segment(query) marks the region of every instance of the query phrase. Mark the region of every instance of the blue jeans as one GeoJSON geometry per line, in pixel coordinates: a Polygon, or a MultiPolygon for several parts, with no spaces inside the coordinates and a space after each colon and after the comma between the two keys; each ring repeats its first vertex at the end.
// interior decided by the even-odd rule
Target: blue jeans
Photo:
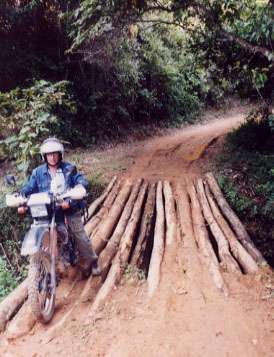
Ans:
{"type": "Polygon", "coordinates": [[[90,239],[87,235],[83,224],[81,218],[80,212],[76,212],[75,214],[68,216],[67,216],[69,227],[71,231],[74,236],[76,242],[79,249],[80,254],[85,258],[88,264],[91,264],[98,261],[98,257],[94,250],[92,246],[92,243],[90,239]]]}

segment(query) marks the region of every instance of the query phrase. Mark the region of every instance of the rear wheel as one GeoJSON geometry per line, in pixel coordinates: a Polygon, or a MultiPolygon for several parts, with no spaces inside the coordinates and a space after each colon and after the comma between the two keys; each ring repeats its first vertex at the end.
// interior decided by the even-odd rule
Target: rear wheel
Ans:
{"type": "Polygon", "coordinates": [[[49,322],[53,317],[55,301],[55,294],[52,294],[51,291],[52,280],[50,270],[51,272],[51,259],[48,253],[43,251],[39,251],[38,253],[34,254],[31,260],[29,272],[29,280],[28,293],[30,304],[31,309],[35,319],[45,324],[49,322]]]}

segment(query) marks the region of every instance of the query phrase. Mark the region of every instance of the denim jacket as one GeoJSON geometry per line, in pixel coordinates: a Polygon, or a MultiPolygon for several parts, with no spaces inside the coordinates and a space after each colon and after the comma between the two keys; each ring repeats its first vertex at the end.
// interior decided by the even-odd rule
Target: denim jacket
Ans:
{"type": "MultiPolygon", "coordinates": [[[[20,191],[24,195],[29,195],[34,193],[45,192],[50,190],[51,182],[52,179],[48,169],[48,164],[44,164],[34,169],[28,182],[20,191]]],[[[68,188],[74,188],[78,184],[82,184],[88,191],[89,185],[88,181],[84,177],[84,176],[77,171],[75,175],[70,177],[68,181],[68,188]]],[[[81,207],[81,200],[74,200],[67,211],[66,209],[66,215],[71,215],[78,211],[81,207]]],[[[66,180],[66,173],[65,168],[72,164],[65,162],[61,162],[59,167],[61,167],[63,173],[66,180]]],[[[63,213],[60,208],[56,215],[56,221],[63,221],[64,217],[63,213]]]]}

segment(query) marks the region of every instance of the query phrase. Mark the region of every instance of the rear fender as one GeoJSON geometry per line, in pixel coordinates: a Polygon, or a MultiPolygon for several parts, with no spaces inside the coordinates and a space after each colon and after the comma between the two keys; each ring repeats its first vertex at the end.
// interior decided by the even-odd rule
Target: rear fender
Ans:
{"type": "Polygon", "coordinates": [[[40,250],[42,240],[45,235],[49,235],[49,228],[45,227],[34,227],[29,230],[26,235],[22,244],[21,251],[21,255],[25,256],[28,255],[32,255],[40,250]]]}

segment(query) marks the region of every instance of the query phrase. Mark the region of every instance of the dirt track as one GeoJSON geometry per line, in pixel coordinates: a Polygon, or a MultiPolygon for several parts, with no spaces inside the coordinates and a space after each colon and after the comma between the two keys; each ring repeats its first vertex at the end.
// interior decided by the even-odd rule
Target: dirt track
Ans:
{"type": "MultiPolygon", "coordinates": [[[[93,278],[93,287],[89,291],[84,300],[80,301],[62,327],[54,336],[48,332],[70,309],[78,298],[85,285],[85,280],[78,283],[67,300],[61,299],[73,281],[68,278],[61,282],[57,295],[56,313],[51,323],[47,327],[36,324],[28,335],[15,339],[11,335],[3,334],[0,338],[0,356],[51,356],[56,354],[62,356],[195,356],[274,356],[274,299],[264,299],[269,293],[268,286],[273,283],[273,273],[265,268],[260,268],[258,274],[250,275],[222,273],[229,292],[227,297],[216,289],[209,271],[197,249],[188,243],[187,239],[179,234],[173,244],[166,249],[161,267],[161,280],[156,293],[149,299],[147,292],[147,284],[138,280],[133,272],[127,273],[108,299],[103,310],[91,321],[87,322],[87,318],[100,278],[93,278]]],[[[135,181],[141,177],[149,181],[168,180],[174,184],[185,178],[199,177],[211,157],[221,149],[222,135],[235,126],[244,118],[244,109],[232,108],[228,113],[218,118],[209,118],[208,123],[144,142],[130,148],[125,146],[109,149],[107,155],[114,157],[127,158],[127,170],[121,175],[121,179],[129,178],[135,181]]]]}

